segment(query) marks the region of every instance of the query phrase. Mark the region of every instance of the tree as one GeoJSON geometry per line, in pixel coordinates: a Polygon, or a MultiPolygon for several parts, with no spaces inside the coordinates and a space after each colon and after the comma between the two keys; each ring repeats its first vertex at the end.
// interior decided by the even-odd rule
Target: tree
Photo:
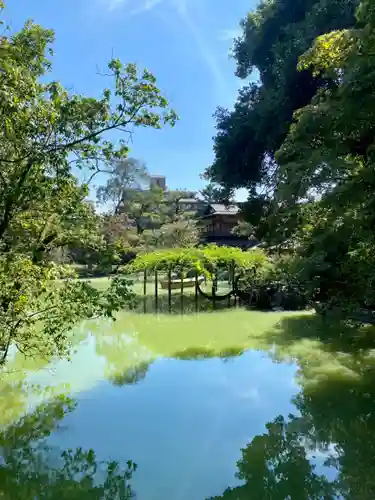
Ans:
{"type": "Polygon", "coordinates": [[[129,150],[125,139],[115,143],[106,139],[106,132],[118,130],[127,137],[134,127],[149,127],[159,129],[165,124],[174,124],[177,117],[157,88],[154,76],[146,70],[140,73],[134,64],[123,65],[116,58],[109,62],[109,69],[113,83],[113,89],[105,89],[99,99],[71,94],[57,82],[48,80],[54,36],[53,32],[29,21],[19,32],[12,34],[6,33],[1,39],[0,121],[3,125],[0,132],[0,365],[5,363],[12,344],[26,354],[41,353],[65,353],[67,346],[67,330],[80,319],[104,315],[110,316],[129,301],[130,295],[126,279],[116,277],[106,292],[100,293],[88,283],[76,282],[69,270],[48,261],[48,252],[63,245],[96,237],[90,222],[96,223],[96,218],[86,201],[88,186],[77,181],[72,173],[72,166],[89,171],[93,175],[127,157],[129,150]]]}
{"type": "Polygon", "coordinates": [[[142,235],[147,228],[160,227],[163,221],[164,195],[163,191],[158,187],[153,187],[146,191],[128,190],[123,202],[121,210],[126,214],[129,220],[135,224],[138,235],[142,235]]]}
{"type": "Polygon", "coordinates": [[[138,235],[142,235],[146,229],[162,223],[164,210],[164,194],[163,190],[156,186],[152,186],[148,189],[144,189],[146,182],[150,180],[146,166],[138,160],[134,159],[127,159],[124,161],[116,162],[113,170],[107,172],[110,174],[106,184],[98,189],[97,195],[99,203],[104,204],[110,203],[112,207],[112,215],[126,217],[131,224],[135,225],[138,235]]]}
{"type": "Polygon", "coordinates": [[[167,191],[165,195],[165,202],[168,208],[167,213],[170,219],[172,220],[176,217],[183,215],[183,211],[180,205],[181,200],[186,199],[195,198],[195,193],[191,191],[185,190],[174,190],[170,191],[167,191]]]}
{"type": "Polygon", "coordinates": [[[170,248],[184,248],[193,247],[197,245],[199,241],[199,233],[194,220],[184,218],[180,216],[173,221],[165,224],[159,230],[157,237],[159,246],[170,248]]]}
{"type": "Polygon", "coordinates": [[[95,237],[85,241],[81,240],[76,243],[69,246],[68,257],[76,264],[87,266],[87,271],[90,273],[108,274],[115,273],[120,265],[126,263],[134,254],[134,250],[141,245],[140,239],[133,228],[131,228],[131,223],[125,214],[119,215],[104,214],[96,216],[95,237]]]}
{"type": "Polygon", "coordinates": [[[113,212],[116,216],[123,212],[123,206],[128,195],[129,191],[137,190],[140,191],[149,182],[150,178],[146,165],[134,158],[126,158],[121,160],[115,160],[112,169],[107,171],[109,177],[105,185],[98,188],[97,193],[98,201],[103,204],[111,203],[113,212]]]}
{"type": "Polygon", "coordinates": [[[312,47],[300,60],[299,69],[312,68],[313,73],[329,77],[337,83],[334,88],[321,89],[311,103],[298,111],[295,116],[296,120],[277,155],[280,168],[277,195],[280,205],[287,214],[295,213],[302,206],[310,206],[309,218],[295,218],[291,230],[302,242],[301,251],[310,266],[311,278],[320,281],[320,300],[344,307],[356,308],[375,305],[374,287],[375,283],[374,265],[375,245],[374,233],[375,213],[374,189],[375,185],[373,149],[374,145],[375,115],[373,111],[374,97],[370,83],[374,71],[375,27],[372,2],[364,0],[359,7],[357,25],[350,30],[336,31],[318,37],[312,47]],[[305,203],[313,196],[316,202],[305,203]]]}
{"type": "Polygon", "coordinates": [[[206,171],[205,176],[210,180],[221,185],[227,189],[244,187],[249,190],[249,198],[262,207],[259,213],[268,212],[266,205],[273,195],[278,168],[275,158],[275,153],[281,146],[288,133],[295,111],[308,104],[320,88],[332,87],[336,83],[326,75],[315,74],[308,68],[298,72],[297,65],[299,57],[309,49],[317,36],[333,30],[339,30],[353,26],[355,22],[355,11],[359,0],[279,0],[271,1],[265,0],[241,22],[242,35],[234,41],[233,55],[237,63],[237,76],[245,80],[256,71],[259,75],[259,80],[245,85],[240,91],[233,110],[218,108],[215,114],[217,134],[214,139],[214,162],[206,171]]]}
{"type": "Polygon", "coordinates": [[[233,229],[232,232],[235,236],[243,237],[245,238],[249,238],[253,235],[254,231],[254,230],[253,226],[249,223],[245,221],[240,220],[233,229]]]}
{"type": "Polygon", "coordinates": [[[219,185],[212,183],[208,183],[205,188],[204,188],[199,192],[203,200],[206,204],[219,203],[227,203],[231,201],[233,197],[232,191],[224,188],[219,185]]]}
{"type": "Polygon", "coordinates": [[[157,186],[152,186],[148,189],[142,189],[142,180],[149,179],[146,167],[138,161],[133,159],[129,162],[123,163],[112,171],[106,185],[98,189],[98,199],[100,203],[105,204],[111,202],[114,216],[126,217],[129,222],[127,231],[130,237],[132,225],[136,228],[138,246],[155,247],[168,245],[175,246],[180,242],[182,246],[186,246],[189,241],[194,245],[198,240],[197,233],[192,219],[195,213],[183,211],[180,205],[181,199],[194,197],[194,193],[186,190],[174,190],[165,192],[157,186]]]}

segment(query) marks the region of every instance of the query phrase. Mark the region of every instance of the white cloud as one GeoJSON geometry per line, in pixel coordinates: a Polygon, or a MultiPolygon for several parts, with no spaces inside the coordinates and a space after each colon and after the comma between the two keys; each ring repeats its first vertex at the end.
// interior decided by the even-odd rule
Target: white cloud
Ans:
{"type": "Polygon", "coordinates": [[[172,8],[173,11],[178,14],[188,30],[198,50],[200,56],[206,64],[215,82],[216,87],[220,93],[226,94],[227,90],[226,78],[221,69],[218,57],[210,47],[204,38],[201,31],[191,15],[188,8],[189,0],[107,0],[107,5],[110,10],[114,10],[125,6],[129,7],[129,16],[138,15],[148,11],[152,11],[162,4],[165,4],[172,8]],[[132,9],[136,3],[137,7],[132,9]]]}
{"type": "Polygon", "coordinates": [[[140,13],[154,9],[156,6],[164,2],[166,0],[143,0],[143,2],[141,1],[139,6],[130,13],[133,15],[140,14],[140,13]]]}
{"type": "Polygon", "coordinates": [[[217,57],[207,44],[201,32],[186,8],[186,0],[174,0],[180,15],[191,35],[198,49],[200,55],[205,62],[211,73],[215,81],[216,85],[220,91],[225,91],[226,87],[226,80],[219,63],[217,57]]]}
{"type": "Polygon", "coordinates": [[[256,401],[260,399],[260,395],[259,390],[255,387],[249,389],[248,390],[240,391],[236,394],[238,398],[248,400],[256,401]]]}
{"type": "Polygon", "coordinates": [[[128,0],[110,0],[106,2],[107,5],[109,10],[114,10],[120,7],[120,6],[124,6],[127,2],[128,4],[128,0]]]}
{"type": "Polygon", "coordinates": [[[147,11],[154,9],[157,5],[166,1],[167,0],[102,0],[102,4],[104,2],[110,11],[116,10],[125,6],[129,7],[129,14],[132,15],[140,14],[147,11]]]}

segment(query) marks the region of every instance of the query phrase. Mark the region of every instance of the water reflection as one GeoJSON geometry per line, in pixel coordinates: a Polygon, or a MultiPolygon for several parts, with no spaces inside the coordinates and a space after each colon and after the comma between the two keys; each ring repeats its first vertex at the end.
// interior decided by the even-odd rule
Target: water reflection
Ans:
{"type": "Polygon", "coordinates": [[[263,500],[345,499],[373,500],[375,496],[375,347],[373,329],[331,320],[327,322],[310,315],[276,316],[235,311],[180,319],[175,317],[127,316],[113,325],[102,322],[95,328],[91,325],[87,339],[77,347],[77,355],[60,370],[57,363],[52,372],[46,371],[45,361],[37,363],[26,362],[24,372],[17,357],[8,377],[2,380],[0,406],[0,496],[6,500],[72,499],[117,500],[131,498],[136,490],[138,500],[263,500]],[[75,397],[56,396],[69,375],[75,397]],[[40,369],[40,385],[36,383],[32,375],[40,369]],[[140,466],[135,475],[133,463],[130,457],[140,466]],[[115,459],[109,462],[101,461],[99,457],[115,459]],[[41,398],[50,401],[40,406],[41,398]]]}
{"type": "MultiPolygon", "coordinates": [[[[310,314],[294,314],[285,316],[277,323],[276,327],[265,332],[264,339],[267,345],[275,343],[279,349],[291,346],[296,342],[307,341],[314,341],[319,343],[320,350],[324,350],[332,353],[346,353],[356,358],[375,348],[375,326],[368,324],[361,324],[341,318],[332,314],[330,317],[322,317],[318,315],[310,314]]],[[[301,362],[306,358],[302,355],[301,362]]]]}
{"type": "Polygon", "coordinates": [[[93,500],[126,500],[135,497],[129,482],[136,467],[130,460],[125,468],[121,468],[118,462],[100,462],[92,449],[86,451],[80,448],[63,450],[56,449],[48,444],[48,438],[52,433],[57,431],[60,423],[67,415],[75,409],[75,401],[67,397],[60,395],[54,401],[41,405],[32,413],[23,417],[17,424],[6,427],[0,434],[0,497],[5,500],[57,499],[76,500],[88,499],[93,500]]]}
{"type": "Polygon", "coordinates": [[[312,385],[306,380],[301,392],[292,400],[297,410],[286,418],[281,414],[266,424],[266,432],[255,437],[251,441],[241,452],[241,458],[237,463],[238,471],[236,477],[245,483],[240,486],[229,488],[220,496],[213,497],[209,500],[288,499],[330,499],[371,500],[375,498],[375,361],[371,355],[359,368],[358,377],[348,376],[329,376],[312,385]]]}
{"type": "Polygon", "coordinates": [[[65,384],[50,386],[42,386],[37,383],[33,383],[29,378],[30,373],[40,370],[48,364],[48,360],[43,359],[37,360],[26,359],[19,353],[17,353],[7,368],[1,370],[0,391],[0,429],[5,426],[19,419],[20,416],[26,412],[35,401],[53,398],[57,394],[63,392],[66,388],[65,384]]]}
{"type": "Polygon", "coordinates": [[[224,349],[219,350],[212,348],[202,346],[200,347],[189,347],[185,349],[177,351],[171,356],[176,359],[187,360],[199,359],[216,358],[220,357],[224,361],[241,356],[246,350],[245,348],[236,346],[223,348],[224,349]]]}
{"type": "Polygon", "coordinates": [[[266,424],[266,433],[256,436],[241,452],[243,457],[237,462],[238,471],[236,477],[246,483],[240,486],[228,489],[220,496],[211,497],[210,500],[247,500],[251,499],[264,500],[269,499],[282,500],[289,499],[293,500],[328,499],[337,498],[335,486],[323,475],[316,473],[316,466],[312,464],[306,444],[302,439],[297,426],[284,420],[282,416],[266,424]]]}
{"type": "Polygon", "coordinates": [[[173,293],[170,301],[167,294],[159,295],[156,301],[155,296],[146,295],[148,296],[138,296],[134,299],[132,310],[137,313],[156,314],[170,314],[174,315],[187,314],[193,314],[207,312],[212,312],[216,310],[223,310],[235,307],[236,303],[234,297],[222,299],[220,296],[214,301],[206,298],[200,297],[196,299],[193,293],[184,293],[182,296],[177,293],[173,293]]]}
{"type": "Polygon", "coordinates": [[[105,359],[105,377],[116,385],[135,384],[145,377],[149,366],[152,362],[155,356],[147,347],[140,344],[136,333],[123,333],[121,324],[119,326],[120,330],[116,331],[117,325],[110,325],[113,327],[107,330],[102,327],[93,331],[95,339],[95,348],[97,356],[105,359]]]}
{"type": "Polygon", "coordinates": [[[127,369],[122,373],[117,373],[111,376],[109,380],[111,381],[114,386],[120,387],[126,385],[130,385],[137,384],[143,380],[146,376],[151,363],[147,362],[142,362],[138,364],[127,369]]]}

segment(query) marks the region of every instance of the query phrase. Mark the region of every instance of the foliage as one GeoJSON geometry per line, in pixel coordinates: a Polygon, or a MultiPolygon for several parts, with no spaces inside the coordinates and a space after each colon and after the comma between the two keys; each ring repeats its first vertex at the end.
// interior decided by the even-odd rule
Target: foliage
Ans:
{"type": "Polygon", "coordinates": [[[152,187],[151,189],[144,191],[129,190],[123,203],[122,212],[126,214],[130,221],[134,223],[138,234],[142,234],[147,228],[160,227],[163,220],[163,202],[164,195],[162,190],[157,187],[152,187]]]}
{"type": "Polygon", "coordinates": [[[77,282],[75,275],[69,267],[57,266],[52,263],[38,266],[25,256],[19,255],[11,260],[5,257],[0,258],[0,366],[5,364],[10,347],[14,345],[23,353],[28,356],[40,355],[47,356],[54,354],[62,355],[68,353],[69,341],[69,331],[74,324],[84,319],[105,316],[112,318],[115,312],[123,308],[134,297],[125,278],[117,277],[112,280],[109,288],[103,293],[99,292],[87,282],[77,282]]]}
{"type": "Polygon", "coordinates": [[[71,175],[66,175],[64,179],[60,179],[57,186],[55,180],[47,177],[39,177],[38,188],[41,192],[41,198],[33,200],[31,195],[28,204],[24,210],[14,213],[13,218],[1,241],[4,254],[9,248],[14,252],[29,255],[36,264],[42,261],[45,256],[54,248],[64,248],[81,243],[88,245],[93,244],[97,239],[95,232],[97,225],[97,218],[91,205],[84,200],[87,194],[87,186],[79,185],[76,179],[71,175]]]}
{"type": "Polygon", "coordinates": [[[291,254],[277,256],[273,255],[269,255],[268,260],[268,265],[256,270],[246,270],[239,275],[236,284],[236,291],[239,297],[246,303],[258,309],[265,310],[270,310],[276,308],[281,308],[287,310],[304,310],[313,300],[315,296],[316,290],[313,285],[309,280],[308,271],[304,260],[296,255],[291,254]]]}
{"type": "Polygon", "coordinates": [[[215,161],[207,170],[205,175],[209,180],[220,184],[227,189],[245,187],[249,189],[249,200],[257,206],[257,216],[249,221],[256,225],[268,215],[268,204],[272,196],[277,168],[275,153],[281,146],[288,132],[293,119],[293,113],[302,107],[308,105],[319,89],[336,85],[329,75],[316,74],[308,68],[298,71],[297,66],[299,57],[309,49],[316,37],[332,30],[340,30],[353,26],[355,22],[355,10],[359,0],[263,0],[257,8],[241,21],[242,35],[235,40],[233,54],[237,64],[237,76],[244,79],[258,74],[258,79],[244,86],[240,91],[233,110],[229,110],[219,107],[215,113],[217,134],[214,140],[215,161]]]}
{"type": "Polygon", "coordinates": [[[240,220],[232,230],[232,234],[236,236],[248,238],[253,235],[254,231],[254,227],[248,222],[240,220]]]}
{"type": "MultiPolygon", "coordinates": [[[[90,276],[97,275],[110,274],[119,264],[124,263],[136,249],[139,242],[136,231],[129,228],[129,222],[126,216],[122,215],[110,215],[104,214],[95,216],[95,225],[91,239],[78,241],[74,244],[69,245],[66,257],[66,261],[71,261],[80,271],[80,275],[85,274],[90,276]]],[[[53,262],[57,262],[54,254],[50,257],[53,262]]]]}
{"type": "MultiPolygon", "coordinates": [[[[88,266],[90,274],[110,274],[116,270],[120,264],[125,264],[139,252],[159,248],[195,247],[199,241],[199,233],[194,220],[189,218],[184,213],[178,216],[174,215],[171,220],[167,219],[163,224],[152,229],[143,229],[141,235],[133,228],[126,215],[105,215],[100,218],[97,229],[97,243],[72,249],[71,256],[75,262],[88,266]]],[[[156,217],[153,212],[153,222],[158,226],[156,217]]],[[[150,221],[145,221],[145,227],[152,225],[150,221]]]]}
{"type": "Polygon", "coordinates": [[[218,134],[215,140],[216,163],[207,171],[210,178],[228,188],[242,186],[249,187],[250,197],[244,211],[245,219],[257,227],[257,236],[275,243],[289,241],[304,260],[304,270],[309,290],[316,290],[316,298],[325,305],[351,309],[375,306],[374,241],[374,135],[375,119],[373,102],[374,54],[375,44],[373,6],[371,1],[310,0],[306,2],[275,1],[262,3],[242,24],[244,32],[234,45],[238,76],[247,77],[254,68],[259,71],[260,81],[242,89],[233,112],[218,110],[218,134]],[[260,195],[260,186],[266,189],[260,195]]]}
{"type": "Polygon", "coordinates": [[[220,203],[231,203],[233,199],[233,190],[224,188],[218,184],[210,182],[199,192],[205,204],[220,203]]]}
{"type": "Polygon", "coordinates": [[[375,305],[374,285],[375,281],[374,268],[375,244],[374,229],[374,139],[375,115],[373,109],[374,96],[372,83],[375,71],[374,59],[375,37],[375,27],[372,2],[364,0],[359,9],[357,26],[351,30],[329,33],[318,38],[311,49],[301,58],[300,67],[312,66],[314,72],[336,78],[336,87],[321,90],[311,103],[298,111],[287,138],[277,154],[280,167],[277,195],[280,204],[287,214],[297,213],[302,203],[304,217],[294,218],[290,233],[300,240],[300,251],[310,267],[311,278],[320,283],[320,300],[349,308],[355,308],[375,305]],[[315,202],[305,203],[311,196],[315,196],[315,202]]]}
{"type": "MultiPolygon", "coordinates": [[[[167,215],[170,220],[180,217],[184,215],[184,210],[182,209],[180,204],[181,200],[186,199],[195,198],[195,193],[191,191],[183,190],[174,190],[165,192],[165,202],[167,210],[167,215]]],[[[193,216],[194,214],[188,214],[193,216]]]]}
{"type": "Polygon", "coordinates": [[[114,169],[108,174],[110,174],[106,184],[98,189],[98,201],[102,204],[106,204],[111,203],[112,209],[109,213],[116,216],[121,215],[129,220],[129,225],[133,224],[136,228],[138,235],[141,235],[146,229],[156,225],[159,226],[163,220],[164,211],[164,195],[163,190],[156,186],[149,189],[143,189],[146,181],[150,179],[146,166],[137,160],[133,159],[126,159],[125,161],[117,162],[114,169]]]}
{"type": "Polygon", "coordinates": [[[238,271],[253,270],[260,270],[269,266],[269,262],[264,252],[260,250],[256,250],[249,252],[244,252],[240,249],[229,247],[219,247],[215,245],[211,245],[199,248],[181,248],[160,250],[138,255],[132,263],[126,269],[132,272],[143,270],[151,271],[156,270],[188,271],[194,269],[199,273],[210,275],[216,269],[220,267],[228,267],[234,264],[238,271]]]}
{"type": "Polygon", "coordinates": [[[149,178],[146,167],[136,160],[131,160],[129,164],[123,165],[112,171],[106,185],[98,189],[98,198],[100,203],[104,204],[112,201],[113,213],[106,215],[105,220],[116,224],[117,230],[116,246],[126,252],[131,248],[142,248],[192,246],[198,243],[198,233],[193,220],[195,212],[185,212],[179,203],[185,198],[192,198],[194,193],[184,190],[164,191],[157,186],[142,190],[141,179],[149,178]],[[121,218],[123,222],[122,231],[116,222],[121,218]],[[136,230],[136,236],[133,230],[134,226],[136,230]]]}
{"type": "Polygon", "coordinates": [[[120,244],[118,243],[125,245],[128,240],[128,230],[129,222],[128,218],[125,214],[117,215],[112,215],[104,214],[101,219],[100,231],[107,244],[111,245],[120,244]]]}
{"type": "Polygon", "coordinates": [[[172,222],[164,224],[160,229],[157,236],[156,246],[170,248],[182,248],[193,247],[197,245],[199,241],[199,233],[194,220],[185,219],[182,215],[172,222]]]}
{"type": "Polygon", "coordinates": [[[106,204],[111,203],[113,212],[116,216],[124,212],[124,203],[128,196],[128,192],[135,190],[141,190],[150,180],[149,174],[146,165],[134,158],[125,158],[123,159],[114,161],[111,169],[105,172],[108,176],[106,184],[99,187],[97,191],[97,195],[98,201],[102,204],[106,204]]]}
{"type": "Polygon", "coordinates": [[[273,266],[267,277],[267,281],[271,286],[275,286],[282,295],[282,307],[289,310],[295,310],[304,309],[309,305],[313,305],[319,290],[319,284],[315,280],[311,279],[309,263],[303,258],[296,253],[289,253],[273,258],[273,266]]]}
{"type": "Polygon", "coordinates": [[[111,142],[106,137],[107,132],[117,130],[127,137],[134,127],[150,127],[158,129],[165,124],[174,124],[177,118],[157,87],[155,77],[147,70],[140,72],[134,64],[122,65],[118,59],[111,60],[108,67],[113,83],[112,88],[106,88],[98,99],[70,93],[57,82],[48,80],[51,63],[53,32],[29,21],[20,31],[12,34],[7,30],[1,40],[0,120],[3,125],[0,131],[0,326],[1,364],[5,362],[11,343],[27,354],[34,352],[38,345],[49,352],[65,352],[67,329],[80,319],[101,314],[111,315],[128,301],[130,296],[126,280],[115,279],[108,293],[102,295],[87,283],[78,283],[72,279],[65,280],[57,287],[57,280],[65,275],[65,269],[51,265],[48,255],[58,248],[82,245],[99,249],[103,239],[97,232],[98,219],[91,205],[86,202],[88,186],[79,182],[73,175],[72,167],[87,170],[91,178],[104,169],[110,169],[128,156],[127,141],[111,142]]]}
{"type": "Polygon", "coordinates": [[[285,284],[297,286],[302,283],[306,283],[307,272],[305,267],[306,265],[305,259],[302,258],[297,254],[290,253],[292,254],[281,255],[273,258],[274,265],[270,277],[274,280],[285,284]]]}

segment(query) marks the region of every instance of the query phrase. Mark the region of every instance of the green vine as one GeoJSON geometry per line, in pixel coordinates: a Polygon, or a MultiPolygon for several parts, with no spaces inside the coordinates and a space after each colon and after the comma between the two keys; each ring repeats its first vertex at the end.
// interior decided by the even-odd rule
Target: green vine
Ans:
{"type": "Polygon", "coordinates": [[[210,245],[205,247],[197,248],[162,249],[138,255],[133,262],[125,267],[124,271],[133,273],[146,270],[150,272],[157,270],[160,271],[169,271],[182,273],[187,271],[196,270],[199,274],[203,274],[209,277],[215,271],[220,268],[228,268],[234,264],[237,271],[244,271],[251,270],[258,271],[267,269],[272,265],[263,250],[258,249],[246,252],[236,248],[228,247],[219,247],[215,245],[210,245]]]}

